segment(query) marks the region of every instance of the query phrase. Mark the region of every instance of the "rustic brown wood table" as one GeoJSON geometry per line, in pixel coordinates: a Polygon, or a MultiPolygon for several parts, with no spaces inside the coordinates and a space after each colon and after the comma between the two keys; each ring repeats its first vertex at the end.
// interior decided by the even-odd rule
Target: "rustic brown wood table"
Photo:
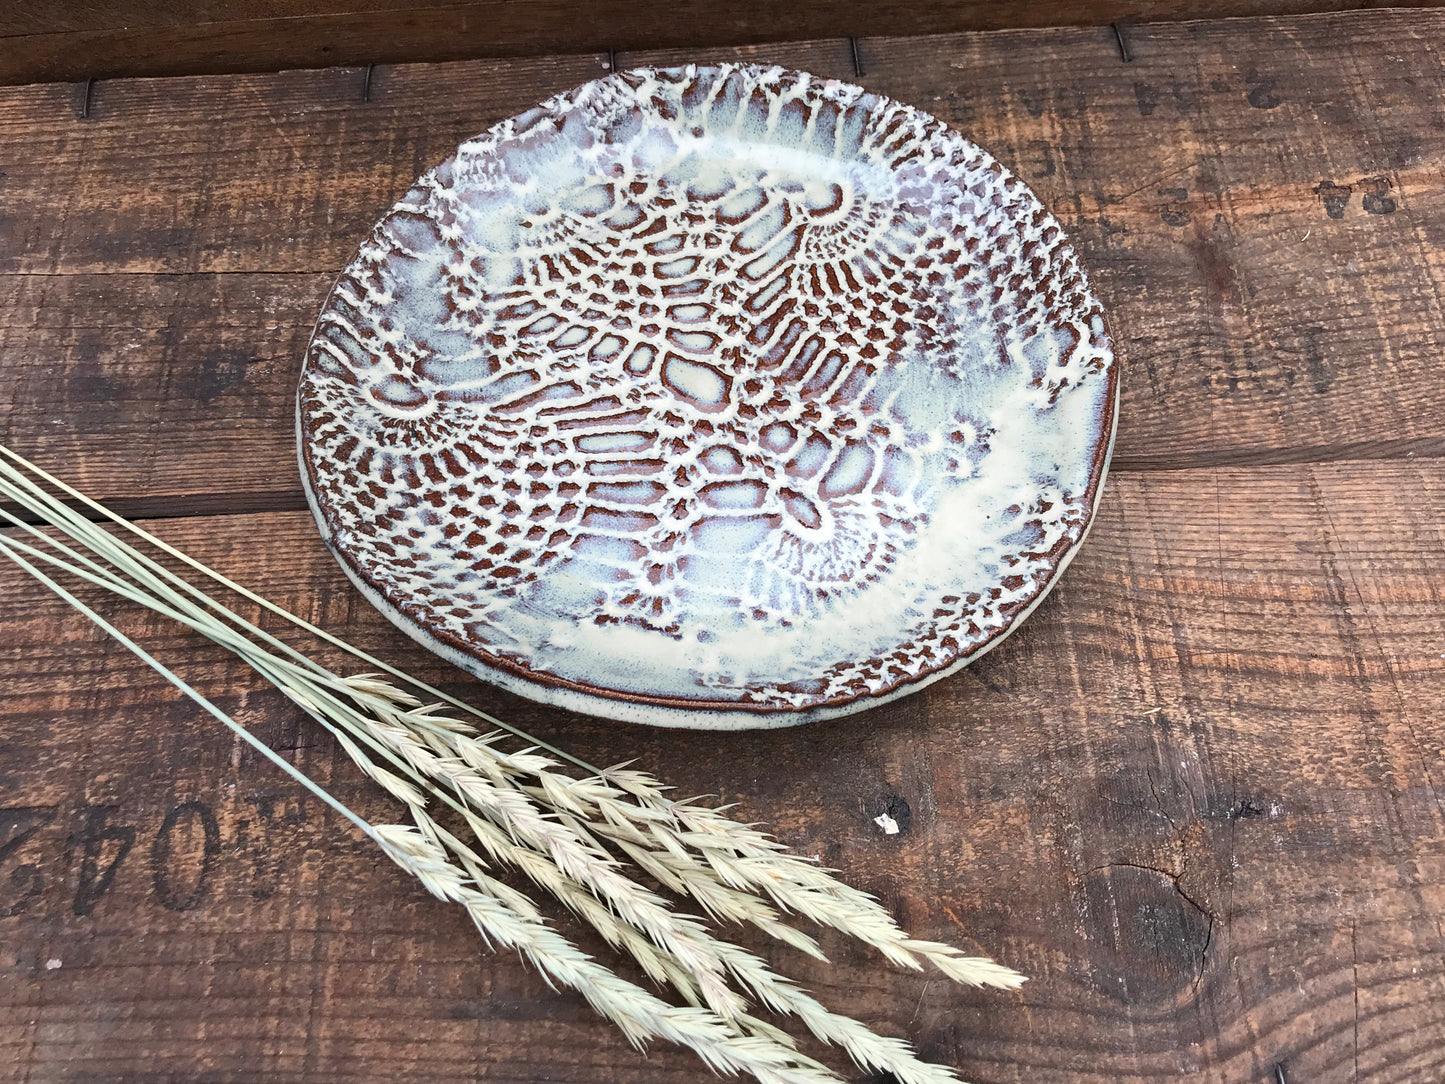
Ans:
{"type": "MultiPolygon", "coordinates": [[[[606,71],[607,53],[357,68],[0,87],[0,438],[297,612],[597,762],[636,758],[688,793],[713,791],[884,899],[913,932],[983,949],[1033,977],[1018,995],[957,990],[826,938],[834,965],[788,964],[823,999],[984,1082],[1441,1080],[1445,1070],[1445,814],[1432,777],[1445,769],[1445,12],[1387,11],[1132,26],[1126,63],[1109,28],[1001,31],[788,44],[617,54],[617,64],[723,58],[766,60],[851,79],[940,115],[1018,171],[1070,229],[1112,319],[1127,371],[1114,471],[1092,537],[1056,591],[1015,637],[973,667],[917,696],[840,722],[739,736],[661,732],[546,711],[449,671],[380,619],[345,583],[305,510],[293,453],[293,394],[304,344],[327,288],[369,227],[421,171],[491,122],[606,71]],[[886,811],[902,826],[889,837],[873,821],[886,811]]],[[[325,810],[59,603],[0,569],[0,1079],[20,1081],[444,1081],[693,1082],[708,1074],[689,1053],[660,1046],[641,1057],[576,997],[555,994],[514,956],[484,954],[462,914],[433,901],[325,810]]],[[[127,607],[105,604],[118,623],[356,808],[381,818],[389,807],[325,737],[226,655],[127,607]]]]}

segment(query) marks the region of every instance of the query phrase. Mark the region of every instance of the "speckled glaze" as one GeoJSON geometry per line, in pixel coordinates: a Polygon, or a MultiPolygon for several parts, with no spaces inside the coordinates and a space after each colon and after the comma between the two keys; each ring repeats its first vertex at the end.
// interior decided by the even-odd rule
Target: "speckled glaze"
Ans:
{"type": "Polygon", "coordinates": [[[774,67],[724,66],[623,72],[559,96],[464,143],[450,160],[422,177],[378,225],[330,294],[308,350],[297,403],[302,471],[319,527],[352,579],[398,626],[461,666],[525,696],[590,713],[653,724],[721,728],[785,725],[849,713],[923,687],[992,647],[1038,603],[1083,539],[1102,486],[1115,419],[1118,375],[1103,315],[1059,226],[1028,189],[987,154],[926,114],[852,86],[774,67]]]}

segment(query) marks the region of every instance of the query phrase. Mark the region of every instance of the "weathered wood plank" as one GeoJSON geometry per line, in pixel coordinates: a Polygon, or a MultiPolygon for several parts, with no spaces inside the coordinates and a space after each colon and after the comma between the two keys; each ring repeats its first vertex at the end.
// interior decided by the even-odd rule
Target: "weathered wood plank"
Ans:
{"type": "Polygon", "coordinates": [[[737,0],[725,5],[689,0],[660,4],[643,0],[597,0],[585,6],[571,0],[473,0],[419,5],[388,0],[309,0],[305,3],[217,3],[179,8],[152,0],[103,5],[74,4],[63,7],[19,0],[0,13],[0,83],[18,83],[110,77],[260,71],[328,65],[458,60],[481,57],[684,46],[721,46],[842,36],[912,35],[1005,28],[1309,13],[1368,7],[1416,7],[1439,0],[1214,0],[1202,4],[1175,0],[955,0],[948,2],[882,0],[864,5],[838,0],[782,5],[760,0],[737,0]]]}
{"type": "Polygon", "coordinates": [[[83,488],[112,496],[135,513],[154,512],[155,497],[174,514],[304,507],[295,466],[294,399],[300,355],[333,278],[331,274],[285,274],[0,276],[0,367],[6,382],[0,429],[15,446],[27,446],[65,471],[83,488]]]}
{"type": "MultiPolygon", "coordinates": [[[[1445,240],[1445,136],[1433,42],[1445,34],[1445,13],[1421,12],[1134,27],[1135,62],[1120,65],[1108,35],[1096,30],[1010,32],[864,42],[868,85],[934,110],[1011,163],[1058,213],[1077,241],[1112,317],[1127,367],[1117,463],[1121,470],[1442,454],[1445,405],[1438,392],[1445,240]]],[[[215,507],[214,494],[234,494],[241,508],[300,508],[291,451],[291,390],[312,319],[329,282],[373,222],[421,170],[487,123],[603,71],[603,57],[591,56],[378,68],[370,104],[360,101],[361,72],[346,70],[112,83],[96,89],[91,121],[76,120],[66,87],[0,88],[0,192],[0,356],[10,377],[0,398],[0,437],[68,470],[101,495],[160,513],[215,507]]],[[[844,40],[760,48],[622,55],[618,63],[744,56],[849,77],[852,60],[844,40]]]]}
{"type": "MultiPolygon", "coordinates": [[[[826,999],[989,1081],[1220,1081],[1435,1079],[1441,1072],[1445,842],[1434,777],[1445,754],[1445,612],[1440,349],[1440,14],[1396,14],[1132,28],[1130,66],[1100,30],[861,41],[865,83],[936,111],[1011,162],[1065,221],[1093,269],[1129,362],[1119,461],[1095,534],[1055,597],[1000,651],[921,696],[830,726],[761,735],[674,735],[555,715],[448,673],[359,602],[301,514],[240,515],[162,524],[171,536],[312,617],[598,761],[637,756],[688,791],[717,790],[886,899],[920,934],[969,939],[1036,977],[1017,999],[953,991],[837,945],[837,966],[793,968],[826,999]],[[871,819],[887,810],[908,828],[885,838],[871,819]]],[[[556,998],[514,959],[479,960],[465,922],[419,893],[134,664],[9,573],[0,576],[0,969],[0,1073],[36,1082],[116,1079],[693,1081],[701,1070],[688,1054],[657,1049],[645,1064],[575,999],[556,998]]],[[[415,175],[472,130],[604,70],[597,56],[377,69],[365,104],[358,70],[97,85],[89,122],[74,118],[74,87],[0,90],[1,436],[109,499],[153,513],[299,507],[289,432],[294,370],[322,294],[365,230],[415,175]]],[[[385,810],[324,740],[218,653],[118,609],[123,624],[369,813],[385,810]]],[[[622,55],[618,62],[748,56],[852,77],[846,40],[792,46],[622,55]]]]}
{"type": "MultiPolygon", "coordinates": [[[[313,618],[598,762],[636,756],[687,793],[712,790],[883,897],[916,932],[978,945],[1034,976],[1017,998],[964,991],[889,970],[828,937],[834,966],[790,965],[822,997],[988,1082],[1269,1081],[1277,1064],[1295,1081],[1434,1079],[1444,1042],[1445,817],[1434,780],[1445,754],[1438,718],[1445,709],[1445,481],[1435,463],[1361,462],[1132,474],[1115,479],[1089,542],[1055,594],[1018,634],[973,667],[919,695],[853,719],[791,731],[726,735],[653,731],[545,711],[447,672],[356,599],[302,513],[160,523],[166,536],[313,618]],[[871,819],[888,810],[906,827],[890,838],[871,819]]],[[[146,1074],[250,1080],[691,1081],[701,1072],[687,1054],[659,1049],[644,1063],[575,999],[555,996],[513,958],[479,959],[465,922],[396,875],[276,774],[13,572],[0,574],[0,744],[1,844],[25,835],[0,866],[0,1000],[0,1061],[34,1084],[146,1074]]],[[[322,737],[215,651],[119,607],[120,623],[368,814],[386,810],[322,737]]]]}

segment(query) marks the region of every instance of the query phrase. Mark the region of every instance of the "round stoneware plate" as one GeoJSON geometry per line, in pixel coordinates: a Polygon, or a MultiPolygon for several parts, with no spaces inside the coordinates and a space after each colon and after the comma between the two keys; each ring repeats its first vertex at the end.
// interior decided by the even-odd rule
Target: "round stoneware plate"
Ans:
{"type": "Polygon", "coordinates": [[[419,180],[380,222],[330,294],[309,347],[297,401],[302,474],[321,530],[355,584],[398,626],[460,666],[534,700],[629,721],[708,728],[779,726],[846,714],[922,688],[996,645],[1043,597],[1083,538],[1100,494],[1112,436],[1119,379],[1103,315],[1064,233],[1036,197],[994,159],[928,114],[853,86],[784,69],[728,65],[624,72],[583,86],[487,130],[419,180]]]}

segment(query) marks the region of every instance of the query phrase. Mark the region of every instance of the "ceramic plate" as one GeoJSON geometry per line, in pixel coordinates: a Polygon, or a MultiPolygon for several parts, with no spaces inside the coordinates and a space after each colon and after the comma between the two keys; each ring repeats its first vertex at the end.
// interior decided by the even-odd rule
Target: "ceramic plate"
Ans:
{"type": "Polygon", "coordinates": [[[720,728],[784,725],[845,714],[924,687],[996,645],[1044,595],[1083,538],[1100,493],[1112,436],[1118,379],[1104,316],[1057,221],[999,162],[927,114],[847,84],[775,68],[722,66],[624,72],[583,86],[491,128],[421,179],[380,222],[327,299],[307,354],[297,405],[302,470],[320,529],[353,580],[398,626],[460,666],[509,689],[553,705],[652,724],[720,728]]]}

